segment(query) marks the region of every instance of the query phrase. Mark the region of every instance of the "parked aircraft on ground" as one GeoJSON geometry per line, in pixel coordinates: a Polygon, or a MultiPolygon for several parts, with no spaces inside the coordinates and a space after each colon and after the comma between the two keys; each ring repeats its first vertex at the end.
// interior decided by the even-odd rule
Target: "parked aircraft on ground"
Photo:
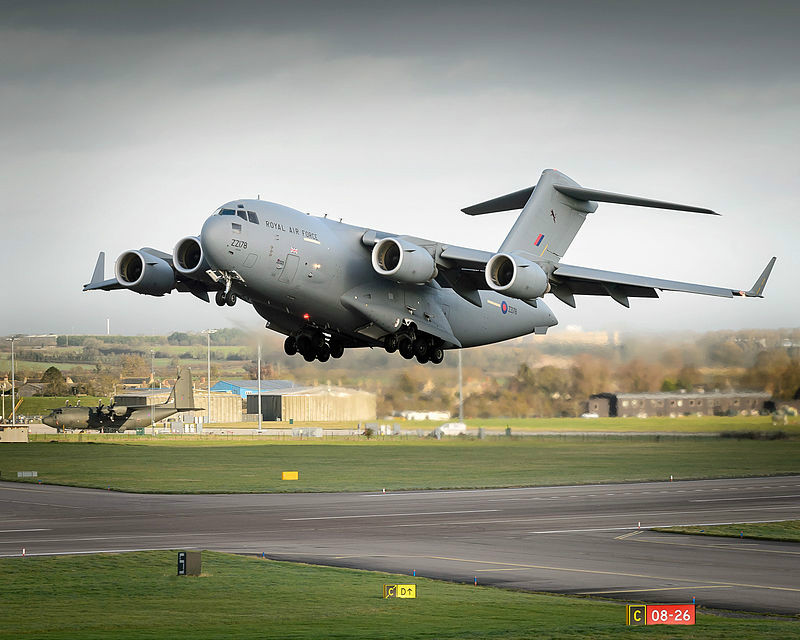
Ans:
{"type": "Polygon", "coordinates": [[[203,410],[194,407],[192,379],[191,370],[187,368],[185,373],[178,372],[178,377],[167,402],[158,405],[134,406],[118,406],[114,404],[104,407],[101,402],[97,407],[63,407],[55,409],[42,422],[61,431],[65,429],[97,429],[103,432],[123,431],[127,429],[141,428],[164,419],[178,412],[203,410]]]}
{"type": "Polygon", "coordinates": [[[299,352],[308,362],[341,357],[346,348],[378,346],[419,362],[441,363],[445,350],[489,344],[532,333],[543,334],[558,321],[542,298],[548,293],[575,308],[575,295],[604,295],[627,307],[631,297],[658,298],[657,289],[727,297],[762,297],[774,256],[750,290],[722,288],[598,270],[564,264],[561,259],[586,218],[602,202],[720,215],[707,209],[582,188],[561,172],[545,169],[537,185],[463,209],[470,216],[522,208],[522,212],[496,254],[416,237],[357,227],[260,200],[234,200],[220,207],[205,222],[199,235],[179,239],[171,255],[151,248],[125,251],[116,261],[114,278],[104,280],[104,253],[100,253],[91,282],[83,290],[127,289],[141,294],[161,296],[174,290],[189,292],[207,302],[212,291],[217,305],[234,305],[238,298],[248,301],[267,322],[266,326],[287,336],[284,347],[289,356],[299,352]]]}

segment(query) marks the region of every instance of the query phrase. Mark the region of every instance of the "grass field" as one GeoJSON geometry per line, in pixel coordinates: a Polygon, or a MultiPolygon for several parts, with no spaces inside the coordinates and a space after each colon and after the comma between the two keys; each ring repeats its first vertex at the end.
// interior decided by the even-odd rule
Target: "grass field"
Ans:
{"type": "Polygon", "coordinates": [[[761,441],[713,438],[653,437],[600,438],[586,437],[455,439],[407,439],[388,441],[274,441],[201,439],[123,440],[129,444],[58,442],[37,442],[0,447],[0,469],[3,479],[16,476],[16,470],[36,470],[42,482],[140,492],[225,492],[352,491],[518,486],[593,483],[677,479],[800,473],[800,440],[761,441]],[[284,482],[280,480],[282,470],[299,470],[300,481],[284,482]]]}
{"type": "Polygon", "coordinates": [[[203,551],[203,574],[199,577],[176,577],[176,552],[159,551],[108,555],[16,558],[0,560],[3,589],[3,607],[0,613],[0,638],[84,639],[105,638],[125,639],[182,637],[203,638],[438,638],[560,639],[609,638],[697,638],[718,639],[798,637],[798,621],[775,618],[734,619],[699,613],[695,627],[625,628],[625,607],[618,603],[508,591],[389,574],[276,562],[203,551]],[[384,600],[381,596],[383,583],[416,583],[419,596],[414,600],[384,600]]]}
{"type": "Polygon", "coordinates": [[[779,522],[767,523],[754,523],[707,526],[690,526],[663,528],[656,530],[672,533],[729,537],[796,542],[800,542],[800,519],[779,522]]]}

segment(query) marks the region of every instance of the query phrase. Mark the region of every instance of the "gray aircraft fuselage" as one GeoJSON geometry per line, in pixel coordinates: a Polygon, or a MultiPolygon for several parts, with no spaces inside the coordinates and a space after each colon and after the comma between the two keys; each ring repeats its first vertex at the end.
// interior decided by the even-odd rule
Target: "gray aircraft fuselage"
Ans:
{"type": "Polygon", "coordinates": [[[584,188],[563,173],[545,169],[536,185],[461,210],[471,216],[521,208],[520,214],[497,252],[488,252],[406,235],[395,235],[306,214],[284,206],[260,200],[236,200],[224,205],[205,221],[200,235],[181,238],[171,254],[148,248],[126,251],[117,259],[114,278],[104,280],[104,252],[99,255],[91,281],[83,290],[116,290],[126,288],[139,294],[160,296],[178,289],[208,301],[212,292],[218,305],[234,305],[239,297],[252,304],[271,329],[287,335],[283,348],[289,356],[299,353],[308,361],[341,357],[347,347],[378,347],[424,364],[443,362],[444,350],[491,344],[532,333],[543,334],[558,322],[543,298],[548,294],[575,308],[575,296],[605,296],[628,308],[630,298],[658,298],[658,291],[675,291],[723,297],[761,297],[776,259],[772,258],[750,290],[710,286],[563,264],[562,258],[584,222],[601,202],[718,215],[710,209],[584,188]]]}
{"type": "Polygon", "coordinates": [[[121,431],[127,429],[141,428],[162,420],[175,413],[177,409],[155,405],[153,407],[145,406],[130,409],[127,414],[119,415],[115,414],[114,408],[102,407],[64,407],[56,409],[49,415],[42,420],[43,423],[59,430],[66,429],[96,429],[102,431],[121,431]]]}
{"type": "MultiPolygon", "coordinates": [[[[535,307],[492,291],[479,291],[482,307],[472,304],[449,288],[443,288],[433,281],[423,285],[398,283],[375,272],[370,261],[370,250],[361,240],[369,230],[328,219],[308,215],[290,208],[259,200],[237,200],[223,206],[220,210],[251,211],[258,216],[259,223],[247,221],[237,216],[214,214],[203,225],[200,240],[207,260],[215,269],[238,272],[245,282],[233,281],[232,286],[239,296],[251,302],[259,314],[268,321],[271,328],[287,335],[300,330],[310,322],[319,327],[333,326],[356,343],[379,344],[371,335],[385,333],[380,326],[373,329],[367,325],[382,323],[389,328],[397,322],[414,322],[421,331],[435,334],[447,331],[447,324],[463,347],[483,345],[529,334],[557,324],[557,320],[547,305],[540,299],[535,307]]],[[[377,233],[378,237],[393,235],[377,233]]]]}

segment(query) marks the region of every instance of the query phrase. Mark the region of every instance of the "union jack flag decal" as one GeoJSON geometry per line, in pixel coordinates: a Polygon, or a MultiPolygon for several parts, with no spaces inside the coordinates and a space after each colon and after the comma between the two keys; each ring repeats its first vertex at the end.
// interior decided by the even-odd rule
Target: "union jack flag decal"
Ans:
{"type": "Polygon", "coordinates": [[[295,247],[291,247],[290,249],[290,253],[294,255],[297,255],[298,253],[298,249],[295,247]]]}

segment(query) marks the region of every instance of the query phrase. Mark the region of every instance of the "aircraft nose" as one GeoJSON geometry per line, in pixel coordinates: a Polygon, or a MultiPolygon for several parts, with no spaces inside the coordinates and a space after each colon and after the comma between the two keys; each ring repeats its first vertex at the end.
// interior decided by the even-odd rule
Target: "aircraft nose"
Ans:
{"type": "Polygon", "coordinates": [[[213,215],[206,220],[202,228],[200,235],[200,240],[202,245],[203,251],[209,262],[214,268],[220,269],[224,269],[227,262],[227,245],[231,230],[231,216],[225,216],[213,215]]]}
{"type": "Polygon", "coordinates": [[[55,422],[52,416],[52,414],[50,414],[42,419],[42,423],[46,425],[52,427],[56,427],[55,422]]]}

